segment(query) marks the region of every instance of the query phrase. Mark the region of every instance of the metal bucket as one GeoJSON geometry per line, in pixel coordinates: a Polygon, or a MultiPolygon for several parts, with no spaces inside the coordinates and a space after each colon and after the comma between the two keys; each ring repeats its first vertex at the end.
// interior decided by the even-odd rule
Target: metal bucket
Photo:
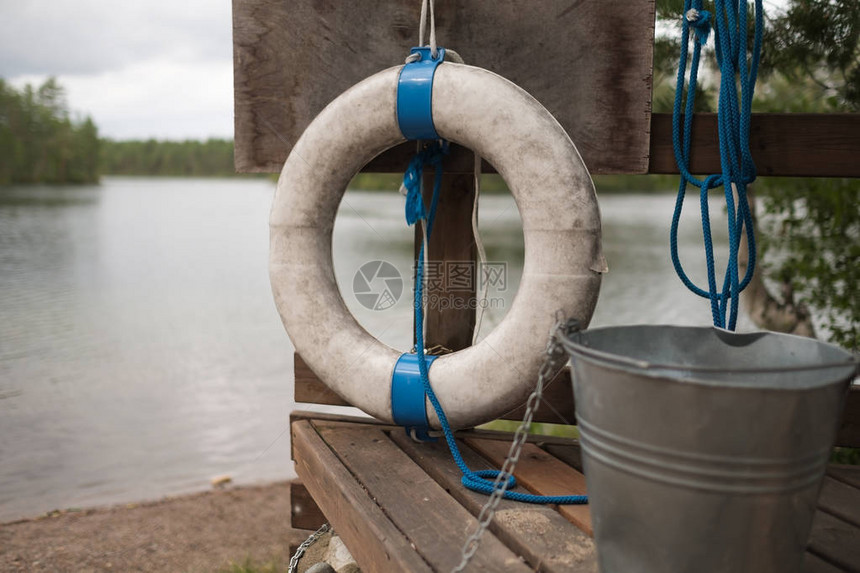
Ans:
{"type": "Polygon", "coordinates": [[[835,437],[846,393],[858,367],[855,357],[837,347],[811,339],[775,333],[738,334],[714,328],[663,326],[624,326],[576,332],[562,342],[572,358],[577,415],[600,570],[604,573],[697,573],[718,572],[782,573],[800,571],[822,478],[835,437]]]}

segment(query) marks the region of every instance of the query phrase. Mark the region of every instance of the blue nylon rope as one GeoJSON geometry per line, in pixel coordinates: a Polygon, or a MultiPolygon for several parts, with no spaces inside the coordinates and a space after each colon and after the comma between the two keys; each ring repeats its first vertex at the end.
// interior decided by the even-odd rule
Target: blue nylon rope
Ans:
{"type": "MultiPolygon", "coordinates": [[[[429,369],[425,355],[423,332],[423,266],[425,246],[422,242],[416,266],[414,308],[416,349],[420,374],[425,391],[438,417],[447,444],[454,460],[463,475],[461,482],[468,489],[489,495],[494,491],[494,481],[501,473],[497,470],[487,470],[473,471],[467,466],[458,447],[446,415],[429,381],[429,369]]],[[[447,151],[447,142],[436,146],[432,146],[419,153],[413,159],[404,177],[404,185],[407,189],[406,218],[410,225],[421,219],[427,220],[427,236],[430,236],[440,193],[442,177],[442,158],[447,151]],[[429,214],[425,212],[420,191],[420,183],[425,163],[435,166],[434,186],[429,214]]],[[[502,496],[506,499],[527,503],[544,504],[587,504],[587,496],[576,495],[568,496],[542,496],[511,491],[516,485],[516,479],[511,475],[507,475],[507,489],[502,496]]]]}
{"type": "Polygon", "coordinates": [[[713,325],[731,330],[736,328],[740,292],[749,284],[756,266],[756,250],[752,218],[747,196],[747,186],[756,179],[756,170],[749,147],[751,106],[757,77],[762,42],[763,22],[762,0],[755,0],[755,31],[751,59],[747,62],[747,0],[715,0],[715,18],[703,8],[703,0],[685,0],[680,55],[673,110],[673,150],[681,176],[670,232],[670,253],[675,270],[684,285],[696,295],[710,299],[713,325]],[[699,180],[689,172],[689,161],[693,115],[701,51],[714,24],[716,55],[721,74],[718,110],[718,127],[721,163],[721,172],[699,180]],[[702,225],[708,284],[707,290],[695,285],[684,270],[678,254],[678,227],[688,184],[699,188],[702,225]],[[708,191],[723,185],[728,213],[729,255],[721,288],[717,284],[708,202],[708,191]],[[746,272],[743,278],[739,279],[738,250],[743,233],[747,238],[749,254],[746,272]],[[691,27],[695,36],[688,83],[686,79],[691,27]],[[737,191],[737,205],[732,190],[733,184],[737,191]],[[738,77],[740,85],[740,101],[737,88],[738,77]],[[685,82],[688,84],[684,101],[685,82]]]}

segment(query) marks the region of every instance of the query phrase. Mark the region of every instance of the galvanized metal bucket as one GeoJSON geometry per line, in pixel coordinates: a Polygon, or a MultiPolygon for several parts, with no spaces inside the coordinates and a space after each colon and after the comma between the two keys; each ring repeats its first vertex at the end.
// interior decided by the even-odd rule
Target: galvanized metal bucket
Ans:
{"type": "Polygon", "coordinates": [[[800,571],[820,485],[834,440],[846,392],[857,370],[856,358],[837,347],[802,337],[771,333],[738,334],[711,327],[643,326],[601,328],[574,333],[562,342],[572,357],[575,399],[591,511],[601,573],[697,573],[718,572],[782,573],[800,571]]]}

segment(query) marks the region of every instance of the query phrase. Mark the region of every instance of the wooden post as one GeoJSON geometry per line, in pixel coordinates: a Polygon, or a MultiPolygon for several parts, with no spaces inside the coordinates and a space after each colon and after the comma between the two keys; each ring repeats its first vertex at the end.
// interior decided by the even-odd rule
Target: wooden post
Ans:
{"type": "MultiPolygon", "coordinates": [[[[452,351],[460,350],[471,345],[476,316],[474,303],[479,272],[476,260],[476,249],[471,228],[471,216],[475,194],[473,175],[449,174],[444,175],[432,234],[429,241],[428,264],[425,270],[426,281],[425,347],[429,349],[438,344],[452,351]]],[[[425,205],[429,209],[433,186],[433,170],[426,170],[424,184],[425,205]]],[[[420,229],[416,229],[416,258],[421,239],[420,229]]]]}

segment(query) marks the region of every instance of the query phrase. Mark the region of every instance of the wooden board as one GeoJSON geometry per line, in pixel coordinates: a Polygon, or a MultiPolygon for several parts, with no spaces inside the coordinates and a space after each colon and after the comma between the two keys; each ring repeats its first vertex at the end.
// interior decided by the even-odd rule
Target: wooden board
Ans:
{"type": "MultiPolygon", "coordinates": [[[[643,173],[647,171],[651,91],[651,73],[655,16],[653,0],[603,0],[594,3],[577,0],[532,0],[527,7],[516,0],[476,1],[436,0],[436,22],[439,44],[456,50],[467,63],[489,69],[513,81],[536,97],[568,131],[592,173],[643,173]]],[[[277,172],[303,130],[324,106],[353,84],[385,68],[401,64],[412,46],[417,43],[420,2],[396,0],[366,0],[351,2],[328,0],[233,0],[234,99],[235,105],[235,163],[238,172],[277,172]]],[[[379,163],[373,169],[401,171],[407,163],[397,160],[393,164],[379,163]]],[[[406,145],[407,156],[414,146],[406,145]]]]}
{"type": "Polygon", "coordinates": [[[830,563],[811,553],[806,553],[804,560],[804,573],[844,573],[845,570],[830,563]]]}
{"type": "Polygon", "coordinates": [[[409,541],[387,517],[383,511],[354,478],[319,436],[310,421],[300,420],[291,424],[293,447],[297,473],[316,501],[327,508],[327,514],[333,527],[343,539],[354,558],[362,563],[362,570],[366,573],[382,573],[390,571],[431,572],[430,566],[412,549],[409,541]],[[378,543],[380,539],[385,540],[385,548],[378,543]]]}
{"type": "MultiPolygon", "coordinates": [[[[593,541],[570,523],[551,507],[519,503],[502,499],[497,508],[495,519],[490,523],[490,531],[507,545],[524,557],[530,566],[545,573],[565,572],[578,573],[592,572],[596,570],[596,555],[593,541]]],[[[444,442],[426,443],[417,444],[399,430],[390,432],[392,440],[453,497],[474,515],[478,515],[487,500],[487,496],[467,489],[460,483],[461,472],[451,461],[451,455],[444,442]]],[[[458,441],[465,462],[472,471],[495,468],[461,441],[458,441]]],[[[502,443],[509,443],[511,435],[505,435],[502,443]]]]}
{"type": "MultiPolygon", "coordinates": [[[[750,148],[760,176],[850,177],[860,177],[860,114],[754,114],[751,121],[750,148]]],[[[693,124],[691,159],[691,172],[699,174],[721,172],[716,114],[696,114],[693,124]]],[[[672,146],[672,114],[653,114],[651,124],[649,173],[678,173],[672,146]]]]}
{"type": "Polygon", "coordinates": [[[566,464],[581,472],[583,471],[582,454],[578,441],[575,443],[560,444],[550,443],[540,444],[540,447],[566,464]]]}
{"type": "Polygon", "coordinates": [[[860,466],[838,465],[828,465],[827,474],[837,480],[847,484],[855,488],[860,489],[860,466]]]}
{"type": "MultiPolygon", "coordinates": [[[[298,472],[312,493],[365,570],[446,571],[487,498],[461,487],[459,470],[455,467],[444,443],[418,444],[407,438],[400,428],[357,418],[341,418],[327,414],[296,413],[292,421],[298,472]],[[418,569],[403,565],[411,560],[403,551],[420,557],[418,569]],[[367,561],[369,555],[384,561],[367,561]]],[[[488,533],[489,560],[514,554],[522,557],[527,571],[593,573],[595,565],[594,544],[560,515],[571,507],[537,506],[503,501],[488,533]]],[[[804,570],[808,573],[834,573],[840,571],[860,571],[860,528],[857,524],[860,489],[851,484],[860,472],[860,468],[849,466],[829,466],[828,475],[837,474],[848,481],[830,477],[825,480],[814,521],[804,570]]],[[[582,491],[566,472],[573,471],[564,461],[578,446],[575,441],[549,437],[543,447],[564,454],[557,458],[530,443],[523,452],[516,474],[521,485],[530,491],[549,494],[577,493],[582,491]]],[[[474,469],[498,467],[509,446],[510,433],[470,431],[457,434],[466,463],[474,469]]],[[[501,570],[497,562],[480,560],[469,570],[501,570]]]]}
{"type": "Polygon", "coordinates": [[[860,529],[826,512],[820,511],[815,514],[808,548],[809,552],[838,567],[854,573],[860,572],[860,529]]]}
{"type": "MultiPolygon", "coordinates": [[[[836,442],[838,446],[855,447],[860,447],[860,385],[853,385],[847,396],[841,419],[836,442]]],[[[860,152],[857,156],[857,163],[860,164],[860,152]]]]}
{"type": "MultiPolygon", "coordinates": [[[[525,444],[519,462],[514,471],[515,478],[526,488],[537,495],[586,495],[586,484],[584,475],[532,444],[525,444]]],[[[498,467],[504,463],[510,444],[502,441],[467,438],[465,442],[498,467]]],[[[566,518],[590,536],[594,536],[589,505],[563,505],[558,507],[558,511],[566,518]]]]}
{"type": "Polygon", "coordinates": [[[295,529],[316,530],[320,528],[327,520],[319,508],[308,490],[301,482],[295,481],[290,483],[291,517],[290,527],[295,529]]]}
{"type": "MultiPolygon", "coordinates": [[[[565,368],[557,375],[546,389],[544,399],[535,414],[534,421],[539,422],[576,425],[575,406],[571,385],[569,370],[565,368]]],[[[296,352],[295,357],[295,402],[301,402],[348,406],[350,405],[324,385],[296,352]]],[[[860,387],[854,386],[848,394],[841,424],[837,434],[836,445],[850,447],[860,447],[860,387]]],[[[502,419],[521,420],[523,415],[523,407],[514,410],[503,416],[502,419]]]]}
{"type": "Polygon", "coordinates": [[[860,528],[860,489],[849,485],[827,476],[824,480],[818,502],[819,508],[855,526],[860,528]]]}
{"type": "MultiPolygon", "coordinates": [[[[544,389],[543,398],[538,408],[534,413],[534,421],[553,424],[576,425],[576,416],[571,377],[569,368],[565,367],[557,373],[544,389]]],[[[517,420],[522,420],[525,413],[525,404],[502,416],[502,419],[517,420]]]]}
{"type": "MultiPolygon", "coordinates": [[[[477,520],[394,444],[379,427],[328,422],[319,422],[315,424],[320,435],[378,505],[385,508],[386,515],[406,536],[415,549],[435,571],[451,571],[460,561],[459,549],[470,532],[476,530],[477,520]]],[[[526,573],[531,570],[508,548],[492,534],[484,534],[481,544],[470,565],[472,571],[508,571],[526,573]]],[[[353,547],[343,538],[348,547],[353,547]]]]}
{"type": "MultiPolygon", "coordinates": [[[[568,369],[563,369],[547,387],[541,405],[534,415],[534,422],[575,425],[575,411],[568,369]]],[[[310,403],[340,406],[350,406],[350,404],[322,383],[316,375],[296,352],[294,356],[295,372],[294,399],[299,403],[310,403]]],[[[501,419],[522,420],[524,407],[520,407],[502,416],[501,419]]]]}

